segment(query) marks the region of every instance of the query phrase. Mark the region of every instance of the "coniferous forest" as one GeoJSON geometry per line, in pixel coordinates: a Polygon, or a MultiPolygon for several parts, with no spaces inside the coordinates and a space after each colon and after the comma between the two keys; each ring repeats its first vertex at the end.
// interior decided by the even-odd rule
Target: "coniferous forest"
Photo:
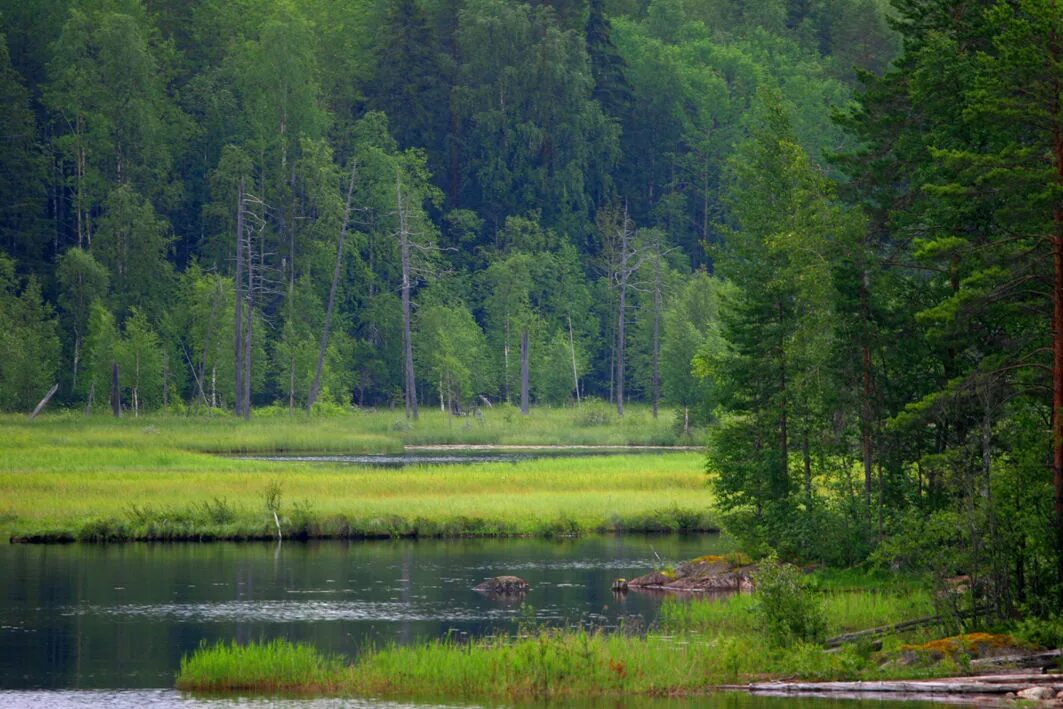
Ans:
{"type": "Polygon", "coordinates": [[[750,548],[833,565],[900,563],[944,578],[961,570],[996,610],[1051,614],[1063,589],[1063,15],[1053,0],[347,0],[0,0],[0,409],[27,412],[57,383],[52,407],[92,411],[252,414],[264,408],[327,413],[351,407],[442,408],[458,416],[483,405],[564,406],[591,399],[674,412],[682,435],[708,446],[707,472],[728,528],[750,548]]]}

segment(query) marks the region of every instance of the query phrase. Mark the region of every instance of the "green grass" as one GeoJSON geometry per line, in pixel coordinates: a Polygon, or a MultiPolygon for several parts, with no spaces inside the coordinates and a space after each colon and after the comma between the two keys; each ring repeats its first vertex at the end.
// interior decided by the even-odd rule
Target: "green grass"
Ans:
{"type": "MultiPolygon", "coordinates": [[[[291,686],[319,694],[387,698],[469,700],[563,700],[593,697],[671,696],[701,693],[716,686],[782,677],[813,680],[865,680],[943,675],[957,671],[948,661],[931,666],[907,667],[894,664],[882,665],[864,649],[852,645],[832,654],[810,644],[774,648],[756,631],[634,636],[577,630],[541,630],[515,638],[497,636],[463,644],[444,640],[406,647],[394,646],[368,651],[346,666],[335,665],[325,678],[314,675],[306,687],[291,686]]],[[[262,669],[277,652],[268,645],[221,645],[201,648],[183,661],[176,686],[187,691],[209,691],[234,684],[247,691],[273,691],[277,683],[268,673],[260,686],[246,680],[263,674],[262,669]]],[[[303,645],[299,652],[312,652],[303,645]]]]}
{"type": "MultiPolygon", "coordinates": [[[[828,622],[827,633],[832,636],[863,629],[891,625],[922,616],[932,615],[934,610],[932,599],[925,589],[910,589],[891,591],[870,588],[862,590],[849,589],[840,591],[826,591],[818,595],[828,622]]],[[[732,595],[720,599],[702,598],[678,598],[666,599],[661,608],[661,624],[664,629],[674,632],[721,633],[753,633],[757,631],[753,611],[754,598],[750,595],[732,595]]]]}
{"type": "Polygon", "coordinates": [[[231,692],[243,690],[277,693],[305,692],[324,693],[336,690],[335,678],[342,673],[344,665],[339,659],[323,655],[310,646],[276,640],[254,645],[253,653],[235,643],[204,647],[192,656],[182,658],[180,672],[181,684],[211,692],[231,692]]]}
{"type": "MultiPolygon", "coordinates": [[[[75,540],[89,541],[270,538],[277,532],[265,504],[265,490],[274,482],[280,483],[282,532],[289,537],[327,537],[563,535],[597,531],[690,531],[716,528],[708,512],[711,502],[698,452],[537,460],[528,462],[386,469],[342,465],[240,460],[212,455],[204,451],[273,451],[398,452],[404,444],[398,433],[381,432],[397,415],[392,412],[320,418],[278,416],[245,422],[226,417],[149,417],[116,419],[65,414],[30,422],[20,417],[0,417],[0,535],[40,541],[75,540]]],[[[507,429],[500,420],[496,431],[477,442],[534,443],[551,428],[571,424],[572,411],[538,412],[545,422],[521,434],[520,420],[507,429]]],[[[629,425],[625,423],[590,426],[581,441],[614,442],[629,425]]],[[[411,433],[436,443],[428,411],[411,433]]]]}

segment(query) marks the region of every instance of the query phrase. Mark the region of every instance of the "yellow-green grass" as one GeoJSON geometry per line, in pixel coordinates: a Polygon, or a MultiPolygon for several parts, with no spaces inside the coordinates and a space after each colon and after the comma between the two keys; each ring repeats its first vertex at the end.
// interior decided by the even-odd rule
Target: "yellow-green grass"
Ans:
{"type": "Polygon", "coordinates": [[[282,533],[290,537],[517,535],[577,534],[592,531],[670,531],[715,528],[707,512],[712,502],[697,453],[542,459],[523,462],[382,469],[359,466],[232,459],[145,443],[122,447],[72,445],[61,446],[17,445],[0,449],[0,534],[39,540],[80,540],[262,538],[276,535],[275,523],[264,498],[270,484],[279,483],[282,533]]]}
{"type": "Polygon", "coordinates": [[[681,439],[673,411],[662,410],[656,420],[647,405],[628,405],[624,417],[619,417],[613,407],[602,402],[589,402],[580,407],[533,407],[526,416],[510,405],[501,405],[466,416],[451,416],[430,407],[422,408],[418,420],[408,421],[401,410],[352,409],[328,415],[313,415],[274,407],[257,409],[249,422],[221,412],[212,415],[184,416],[161,413],[117,418],[101,415],[86,416],[74,411],[45,414],[33,422],[20,415],[0,415],[0,448],[45,444],[63,446],[75,442],[84,446],[150,446],[214,452],[397,452],[405,445],[443,444],[498,445],[589,445],[606,446],[699,444],[693,437],[681,439]]]}

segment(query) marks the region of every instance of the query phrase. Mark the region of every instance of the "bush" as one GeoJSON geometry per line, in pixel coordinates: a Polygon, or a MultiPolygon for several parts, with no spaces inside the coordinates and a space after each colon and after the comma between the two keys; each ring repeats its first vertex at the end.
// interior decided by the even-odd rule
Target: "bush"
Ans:
{"type": "Polygon", "coordinates": [[[787,646],[797,642],[819,642],[826,636],[826,618],[823,609],[799,570],[792,565],[780,563],[772,557],[761,564],[755,578],[756,595],[753,612],[758,626],[765,632],[774,644],[787,646]]]}

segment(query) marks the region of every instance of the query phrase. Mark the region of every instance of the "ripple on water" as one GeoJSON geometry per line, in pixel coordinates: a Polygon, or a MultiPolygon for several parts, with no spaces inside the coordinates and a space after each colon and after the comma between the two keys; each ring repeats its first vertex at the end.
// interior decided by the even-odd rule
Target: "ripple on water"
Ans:
{"type": "Polygon", "coordinates": [[[424,621],[463,622],[508,620],[513,616],[515,609],[489,608],[463,608],[444,603],[418,605],[395,601],[286,601],[264,600],[169,604],[126,604],[111,606],[88,605],[70,609],[67,615],[95,615],[107,617],[209,622],[293,622],[348,621],[407,622],[424,621]]]}
{"type": "Polygon", "coordinates": [[[271,697],[259,697],[201,698],[183,694],[174,690],[160,689],[156,690],[54,690],[0,691],[0,706],[30,709],[77,709],[103,706],[120,709],[140,709],[147,706],[164,708],[177,707],[181,709],[206,709],[226,707],[248,707],[254,709],[267,707],[309,709],[369,709],[426,709],[430,707],[442,709],[448,705],[399,703],[368,699],[291,699],[271,697]]]}

